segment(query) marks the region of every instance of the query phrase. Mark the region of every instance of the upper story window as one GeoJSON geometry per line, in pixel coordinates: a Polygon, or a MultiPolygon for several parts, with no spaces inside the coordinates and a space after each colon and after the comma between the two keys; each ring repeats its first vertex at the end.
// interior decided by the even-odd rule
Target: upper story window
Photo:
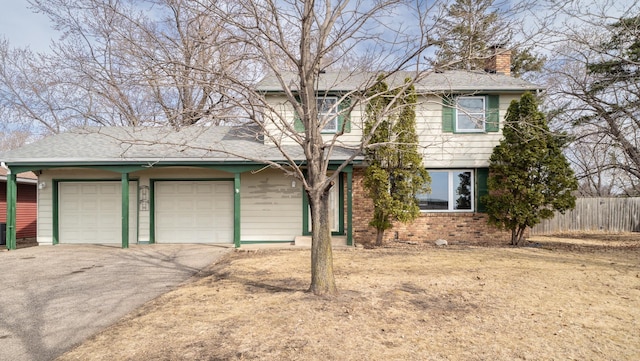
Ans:
{"type": "Polygon", "coordinates": [[[474,185],[473,172],[470,170],[430,170],[431,184],[430,183],[431,192],[417,195],[419,206],[422,211],[430,211],[469,212],[473,211],[474,199],[474,185]]]}
{"type": "Polygon", "coordinates": [[[338,108],[337,104],[338,100],[337,97],[324,97],[322,98],[316,98],[316,101],[318,113],[318,119],[321,123],[326,121],[326,123],[321,132],[328,133],[334,133],[338,131],[338,108]]]}
{"type": "Polygon", "coordinates": [[[485,97],[477,96],[466,96],[464,97],[457,97],[456,108],[456,130],[459,132],[484,132],[485,128],[485,97]]]}
{"type": "MultiPolygon", "coordinates": [[[[347,133],[351,132],[350,105],[350,99],[341,98],[337,96],[316,97],[316,104],[318,112],[318,121],[321,123],[327,121],[322,130],[322,133],[333,133],[342,132],[347,133]]],[[[294,124],[294,129],[298,132],[304,132],[304,125],[299,116],[295,113],[294,124]]]]}
{"type": "Polygon", "coordinates": [[[442,119],[442,126],[443,132],[464,133],[472,133],[495,132],[499,131],[499,95],[489,95],[483,96],[475,95],[473,96],[449,96],[443,98],[442,119]]]}

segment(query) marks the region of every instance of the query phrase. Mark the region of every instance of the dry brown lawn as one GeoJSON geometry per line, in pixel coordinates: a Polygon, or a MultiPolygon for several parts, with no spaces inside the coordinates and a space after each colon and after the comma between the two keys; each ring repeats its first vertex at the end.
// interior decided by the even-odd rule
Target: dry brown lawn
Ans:
{"type": "Polygon", "coordinates": [[[310,274],[309,250],[263,250],[252,252],[235,252],[185,285],[158,298],[60,358],[61,360],[466,360],[640,360],[640,234],[604,235],[600,234],[534,238],[530,248],[454,246],[439,247],[428,244],[414,245],[398,242],[376,250],[356,249],[334,251],[335,272],[340,293],[336,298],[322,298],[306,293],[310,274]]]}

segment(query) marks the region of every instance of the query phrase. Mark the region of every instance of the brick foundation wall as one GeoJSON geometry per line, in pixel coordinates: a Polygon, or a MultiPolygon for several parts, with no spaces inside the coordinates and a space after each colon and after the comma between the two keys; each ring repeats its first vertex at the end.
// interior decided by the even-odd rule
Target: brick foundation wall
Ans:
{"type": "MultiPolygon", "coordinates": [[[[438,239],[445,239],[451,244],[508,244],[510,239],[510,232],[503,232],[487,224],[487,215],[483,213],[422,213],[420,217],[411,223],[405,224],[395,222],[393,228],[385,232],[385,241],[396,239],[405,241],[426,242],[433,242],[438,239]]],[[[354,242],[358,244],[367,244],[375,242],[376,230],[368,225],[373,213],[373,205],[371,200],[366,196],[363,184],[364,174],[363,169],[355,169],[353,177],[353,222],[354,242]]]]}

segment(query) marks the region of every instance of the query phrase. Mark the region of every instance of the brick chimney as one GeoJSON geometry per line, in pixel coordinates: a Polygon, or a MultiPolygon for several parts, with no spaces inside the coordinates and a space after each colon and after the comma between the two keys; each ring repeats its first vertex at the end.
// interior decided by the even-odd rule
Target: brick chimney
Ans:
{"type": "Polygon", "coordinates": [[[511,50],[504,49],[500,46],[493,46],[492,49],[492,55],[486,59],[485,66],[485,72],[500,74],[510,76],[511,58],[511,50]]]}

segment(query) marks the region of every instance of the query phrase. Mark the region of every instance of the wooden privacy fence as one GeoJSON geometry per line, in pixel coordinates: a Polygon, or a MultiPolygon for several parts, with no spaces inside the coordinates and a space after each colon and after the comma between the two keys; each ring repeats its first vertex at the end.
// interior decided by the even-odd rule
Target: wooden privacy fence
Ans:
{"type": "Polygon", "coordinates": [[[545,220],[532,228],[531,234],[545,234],[559,232],[584,231],[621,232],[640,232],[640,197],[633,198],[578,198],[576,201],[576,206],[574,210],[568,211],[563,215],[557,212],[553,218],[545,220]]]}

